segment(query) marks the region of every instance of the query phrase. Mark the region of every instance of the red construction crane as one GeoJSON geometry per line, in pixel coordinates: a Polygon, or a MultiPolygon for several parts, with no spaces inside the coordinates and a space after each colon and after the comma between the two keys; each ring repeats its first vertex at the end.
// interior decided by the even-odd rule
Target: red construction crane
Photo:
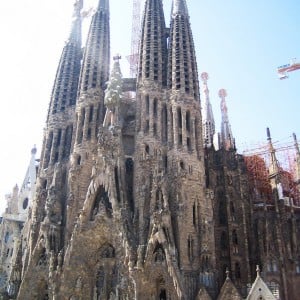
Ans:
{"type": "Polygon", "coordinates": [[[300,69],[300,62],[297,61],[295,57],[289,64],[283,65],[278,67],[277,69],[278,75],[280,80],[288,78],[288,73],[291,72],[295,71],[300,69]]]}

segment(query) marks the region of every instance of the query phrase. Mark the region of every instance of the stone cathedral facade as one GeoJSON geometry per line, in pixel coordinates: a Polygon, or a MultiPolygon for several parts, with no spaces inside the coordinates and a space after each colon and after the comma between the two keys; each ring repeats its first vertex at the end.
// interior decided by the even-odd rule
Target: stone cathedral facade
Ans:
{"type": "MultiPolygon", "coordinates": [[[[271,164],[269,179],[271,198],[253,189],[243,155],[237,154],[228,116],[225,90],[220,90],[222,117],[221,131],[217,144],[213,142],[215,135],[215,126],[207,82],[209,76],[204,72],[201,77],[203,84],[200,88],[194,44],[186,0],[173,0],[170,28],[165,23],[162,0],[146,0],[143,14],[137,78],[123,78],[118,56],[114,57],[110,67],[110,16],[109,0],[100,0],[92,19],[84,51],[81,44],[81,11],[84,0],[76,0],[71,32],[63,50],[52,91],[37,178],[35,196],[19,239],[20,249],[11,267],[3,299],[36,300],[113,300],[148,300],[271,299],[297,300],[300,282],[300,208],[292,204],[288,206],[281,192],[281,177],[270,135],[268,131],[271,164]]],[[[300,163],[299,147],[295,138],[298,167],[300,163]]]]}

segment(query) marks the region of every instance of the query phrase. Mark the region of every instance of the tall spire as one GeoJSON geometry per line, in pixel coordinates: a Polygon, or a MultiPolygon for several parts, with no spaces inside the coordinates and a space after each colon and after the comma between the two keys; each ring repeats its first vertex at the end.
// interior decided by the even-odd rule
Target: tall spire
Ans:
{"type": "Polygon", "coordinates": [[[144,13],[142,22],[142,26],[139,58],[138,77],[138,81],[139,85],[143,84],[147,81],[156,82],[163,86],[166,86],[166,72],[167,50],[167,39],[165,21],[163,9],[162,0],[146,0],[144,13]]]}
{"type": "Polygon", "coordinates": [[[296,180],[300,185],[300,153],[299,146],[296,135],[297,134],[293,133],[294,142],[296,153],[296,180]]]}
{"type": "Polygon", "coordinates": [[[209,78],[208,74],[204,72],[204,73],[201,74],[201,78],[203,82],[203,88],[204,98],[205,96],[202,112],[203,136],[204,142],[204,146],[210,148],[213,144],[213,139],[215,132],[215,123],[213,113],[212,106],[210,102],[209,91],[208,87],[207,82],[209,78]]]}
{"type": "Polygon", "coordinates": [[[82,0],[76,0],[74,5],[73,20],[70,34],[68,39],[64,47],[59,64],[57,71],[55,80],[52,92],[51,97],[48,114],[48,122],[51,115],[55,115],[57,113],[65,111],[66,108],[70,106],[74,106],[76,102],[77,91],[80,72],[81,50],[81,24],[82,22],[80,14],[83,5],[82,0]]]}
{"type": "Polygon", "coordinates": [[[80,96],[89,92],[87,91],[103,89],[104,90],[107,81],[109,77],[110,45],[110,38],[109,15],[109,0],[99,0],[97,9],[92,19],[91,25],[90,27],[85,50],[80,80],[80,96]]]}
{"type": "Polygon", "coordinates": [[[233,149],[235,148],[235,144],[231,129],[231,128],[228,115],[228,110],[226,102],[227,93],[225,89],[221,89],[219,92],[219,96],[221,99],[221,111],[222,115],[221,132],[221,147],[222,147],[227,150],[233,149]]]}
{"type": "Polygon", "coordinates": [[[176,92],[180,92],[191,96],[196,100],[200,101],[198,75],[194,44],[192,34],[187,6],[185,0],[173,0],[173,4],[171,18],[171,24],[169,44],[169,48],[168,85],[170,89],[176,92]]]}
{"type": "Polygon", "coordinates": [[[83,5],[83,0],[76,0],[74,6],[73,19],[70,34],[63,49],[52,91],[47,118],[47,127],[45,133],[45,138],[42,150],[40,169],[46,169],[49,165],[53,165],[58,162],[69,159],[71,149],[73,126],[79,79],[80,75],[82,53],[81,44],[81,24],[82,22],[80,12],[83,5]]]}
{"type": "MultiPolygon", "coordinates": [[[[283,189],[282,184],[280,178],[280,171],[278,161],[276,157],[276,151],[273,145],[270,130],[271,129],[267,128],[267,138],[269,146],[270,168],[269,166],[269,177],[272,188],[277,190],[278,196],[279,199],[283,199],[283,189]]],[[[276,209],[278,209],[277,205],[277,201],[275,201],[276,209]]]]}
{"type": "Polygon", "coordinates": [[[270,177],[274,177],[278,176],[279,172],[279,168],[278,163],[276,156],[276,151],[273,145],[271,135],[270,130],[271,129],[267,128],[267,138],[269,146],[270,162],[270,177]]]}

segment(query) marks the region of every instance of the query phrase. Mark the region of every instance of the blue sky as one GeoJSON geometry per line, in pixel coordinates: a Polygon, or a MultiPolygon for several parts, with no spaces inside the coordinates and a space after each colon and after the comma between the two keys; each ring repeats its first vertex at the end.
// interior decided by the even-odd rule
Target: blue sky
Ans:
{"type": "MultiPolygon", "coordinates": [[[[276,70],[277,66],[285,64],[295,57],[300,58],[300,21],[299,17],[300,1],[292,0],[247,0],[187,0],[195,42],[199,73],[208,72],[210,77],[209,84],[212,105],[215,115],[217,129],[221,128],[218,89],[225,88],[228,94],[227,102],[232,129],[240,153],[246,148],[255,148],[257,143],[265,142],[266,138],[265,128],[269,125],[274,140],[290,142],[292,131],[300,138],[299,118],[300,110],[299,98],[300,86],[300,71],[292,73],[289,79],[280,81],[277,77],[276,70]]],[[[1,145],[0,150],[0,207],[4,200],[4,193],[8,193],[16,183],[21,184],[30,158],[31,147],[35,144],[41,149],[42,137],[50,95],[61,51],[69,31],[74,0],[54,0],[50,1],[32,0],[3,1],[0,5],[0,28],[1,42],[0,55],[1,59],[0,78],[1,97],[0,126],[1,145]]],[[[119,52],[123,57],[123,72],[126,76],[126,65],[125,58],[130,52],[132,1],[111,0],[111,24],[112,54],[119,52]]],[[[167,24],[169,23],[171,0],[164,1],[167,24]]],[[[93,6],[98,0],[85,0],[85,8],[93,6]]],[[[85,20],[85,29],[89,21],[85,20]]]]}

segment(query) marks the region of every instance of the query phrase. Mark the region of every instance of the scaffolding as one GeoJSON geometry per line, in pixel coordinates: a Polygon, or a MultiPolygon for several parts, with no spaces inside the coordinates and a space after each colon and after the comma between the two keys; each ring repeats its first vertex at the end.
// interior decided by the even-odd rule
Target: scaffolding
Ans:
{"type": "MultiPolygon", "coordinates": [[[[254,200],[257,205],[265,203],[270,205],[273,204],[274,200],[272,196],[272,190],[269,177],[270,161],[270,152],[268,143],[254,148],[245,150],[243,152],[244,157],[249,176],[249,180],[254,196],[254,200]]],[[[296,150],[293,142],[284,142],[278,141],[273,143],[274,149],[275,148],[278,167],[279,178],[282,188],[282,195],[286,205],[289,206],[300,207],[300,188],[299,179],[297,176],[296,150]]]]}

